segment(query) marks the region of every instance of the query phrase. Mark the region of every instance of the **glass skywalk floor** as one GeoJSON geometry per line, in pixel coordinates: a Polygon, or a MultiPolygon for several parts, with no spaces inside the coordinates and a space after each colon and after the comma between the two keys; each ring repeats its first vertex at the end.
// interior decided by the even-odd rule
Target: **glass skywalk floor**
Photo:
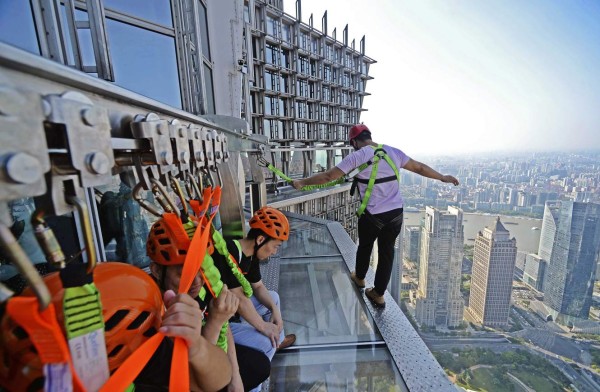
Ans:
{"type": "MultiPolygon", "coordinates": [[[[364,301],[364,297],[352,283],[349,274],[354,265],[355,246],[339,224],[294,214],[287,214],[291,225],[290,239],[281,249],[278,255],[262,266],[263,278],[267,287],[279,291],[286,334],[293,333],[297,335],[296,345],[279,353],[273,358],[271,375],[268,387],[264,386],[263,390],[274,391],[408,391],[406,377],[416,377],[415,371],[421,373],[423,383],[414,381],[410,390],[454,390],[437,363],[406,319],[396,320],[400,311],[389,295],[385,295],[388,306],[382,311],[377,311],[364,301]],[[404,368],[406,374],[400,374],[398,359],[416,363],[404,368]],[[416,354],[419,360],[414,360],[415,350],[405,350],[415,343],[415,335],[419,346],[416,354]],[[395,329],[406,329],[406,323],[413,333],[406,335],[396,333],[395,329]],[[434,379],[428,379],[426,373],[434,373],[434,379]],[[380,328],[386,331],[387,338],[380,333],[380,328]],[[393,329],[385,328],[387,321],[393,329]]],[[[366,280],[372,283],[372,276],[368,275],[366,280]]]]}

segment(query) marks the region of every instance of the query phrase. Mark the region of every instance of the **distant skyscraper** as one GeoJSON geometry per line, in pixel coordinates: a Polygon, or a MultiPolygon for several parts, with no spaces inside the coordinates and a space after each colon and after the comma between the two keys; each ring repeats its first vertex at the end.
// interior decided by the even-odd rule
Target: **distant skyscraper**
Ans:
{"type": "Polygon", "coordinates": [[[558,221],[555,239],[548,265],[544,288],[545,295],[544,303],[556,321],[563,324],[568,324],[579,319],[588,319],[600,247],[600,204],[562,201],[558,213],[558,221]]]}
{"type": "Polygon", "coordinates": [[[420,245],[421,227],[414,225],[406,225],[404,231],[404,259],[414,262],[419,263],[420,245]]]}
{"type": "Polygon", "coordinates": [[[402,270],[403,271],[402,265],[403,243],[403,233],[401,232],[396,239],[394,247],[395,250],[394,255],[394,260],[392,268],[392,272],[390,281],[388,284],[388,290],[397,303],[400,304],[401,300],[402,270]]]}
{"type": "Polygon", "coordinates": [[[533,288],[539,291],[543,291],[543,285],[547,263],[547,261],[542,258],[538,255],[534,254],[527,254],[523,276],[523,282],[524,282],[533,288]]]}
{"type": "Polygon", "coordinates": [[[540,241],[538,249],[538,254],[543,260],[549,261],[555,241],[558,222],[559,206],[561,205],[557,202],[546,202],[545,206],[541,231],[540,236],[540,241]]]}
{"type": "Polygon", "coordinates": [[[463,316],[464,304],[460,291],[464,236],[463,231],[463,211],[455,207],[448,207],[448,211],[441,211],[435,208],[427,207],[424,226],[422,230],[418,296],[416,303],[416,316],[419,323],[429,326],[457,326],[462,322],[463,316]]]}
{"type": "Polygon", "coordinates": [[[502,224],[499,217],[492,228],[486,228],[478,234],[475,242],[472,279],[468,312],[475,322],[490,326],[508,326],[513,275],[517,251],[515,238],[510,239],[510,233],[502,224]]]}

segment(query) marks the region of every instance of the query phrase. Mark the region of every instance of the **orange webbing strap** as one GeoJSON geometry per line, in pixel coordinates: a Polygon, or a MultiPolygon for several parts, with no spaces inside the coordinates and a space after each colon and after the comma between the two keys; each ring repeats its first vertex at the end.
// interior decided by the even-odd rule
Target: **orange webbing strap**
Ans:
{"type": "MultiPolygon", "coordinates": [[[[154,354],[165,336],[158,332],[145,342],[133,353],[127,359],[116,371],[102,388],[100,392],[124,391],[130,386],[154,354]]],[[[178,293],[187,293],[199,269],[204,258],[210,232],[210,225],[206,226],[199,226],[192,239],[184,263],[178,293]]],[[[169,391],[189,391],[189,380],[188,349],[184,340],[180,338],[175,338],[171,366],[169,391]]],[[[206,213],[210,204],[212,193],[205,190],[203,207],[202,216],[206,213]]],[[[213,215],[208,222],[212,222],[213,215]]],[[[220,191],[218,197],[220,198],[220,191]]]]}
{"type": "MultiPolygon", "coordinates": [[[[213,208],[210,213],[210,218],[206,224],[198,226],[200,230],[196,230],[190,244],[183,266],[182,274],[180,280],[179,293],[187,293],[200,269],[205,256],[212,221],[218,210],[213,208]]],[[[175,338],[174,343],[173,358],[172,358],[169,390],[174,391],[190,391],[189,384],[188,348],[185,342],[182,338],[175,338]],[[186,366],[177,366],[173,364],[186,364],[186,366]]],[[[213,203],[218,206],[220,202],[221,188],[217,187],[213,193],[208,197],[204,197],[204,209],[201,216],[205,216],[210,203],[206,203],[207,199],[210,200],[214,198],[213,203]]]]}
{"type": "Polygon", "coordinates": [[[144,368],[159,346],[165,336],[161,333],[157,332],[134,351],[121,365],[100,390],[100,392],[104,392],[125,391],[133,382],[137,376],[144,368]]]}
{"type": "Polygon", "coordinates": [[[29,337],[37,352],[43,365],[60,364],[68,364],[72,375],[73,391],[80,392],[84,391],[83,385],[77,375],[73,366],[68,347],[57,320],[54,306],[51,302],[46,309],[40,312],[38,299],[34,297],[15,297],[10,299],[6,306],[6,312],[12,319],[28,333],[29,337]]]}
{"type": "Polygon", "coordinates": [[[205,212],[207,211],[211,201],[211,196],[213,192],[211,187],[205,187],[203,191],[202,201],[194,200],[190,200],[190,205],[195,214],[198,218],[202,218],[205,212]]]}
{"type": "MultiPolygon", "coordinates": [[[[198,226],[201,230],[210,232],[212,227],[212,221],[219,209],[222,191],[221,186],[216,186],[213,191],[210,187],[204,189],[203,202],[202,206],[203,210],[199,210],[197,211],[192,207],[199,218],[198,226]],[[209,218],[208,223],[206,213],[209,209],[210,206],[209,218]]],[[[211,280],[207,277],[202,269],[199,269],[201,274],[206,287],[207,287],[213,297],[216,298],[217,296],[211,284],[211,280]]],[[[185,272],[188,256],[186,256],[186,261],[184,264],[184,270],[182,273],[182,277],[185,272]]],[[[204,255],[199,261],[199,265],[201,266],[204,259],[204,255]]],[[[193,281],[194,274],[189,282],[193,281]]],[[[209,235],[205,243],[208,243],[209,235]]],[[[190,245],[190,249],[192,249],[192,245],[190,245]]],[[[189,255],[190,250],[188,250],[188,255],[189,255]]]]}

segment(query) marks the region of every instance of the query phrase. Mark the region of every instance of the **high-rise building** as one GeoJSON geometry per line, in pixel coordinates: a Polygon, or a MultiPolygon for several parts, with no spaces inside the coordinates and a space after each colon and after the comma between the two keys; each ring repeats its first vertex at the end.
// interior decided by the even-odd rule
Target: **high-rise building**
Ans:
{"type": "Polygon", "coordinates": [[[421,250],[419,272],[419,285],[416,304],[416,318],[419,323],[429,326],[445,326],[454,327],[459,325],[463,318],[464,303],[460,291],[464,236],[463,231],[463,211],[455,207],[448,207],[447,211],[442,211],[436,208],[427,207],[421,238],[421,250]]]}
{"type": "Polygon", "coordinates": [[[538,254],[543,260],[549,261],[551,257],[553,247],[555,242],[558,224],[559,202],[546,202],[544,209],[544,212],[540,237],[540,241],[538,249],[538,254]]]}
{"type": "Polygon", "coordinates": [[[475,243],[469,306],[467,310],[471,318],[477,323],[494,327],[503,327],[508,325],[513,275],[517,250],[515,238],[510,239],[510,233],[502,224],[499,217],[492,228],[486,227],[483,231],[478,233],[475,243]]]}
{"type": "Polygon", "coordinates": [[[421,227],[416,225],[406,225],[404,231],[404,259],[409,261],[419,263],[420,247],[421,227]]]}
{"type": "Polygon", "coordinates": [[[538,291],[543,291],[544,278],[547,265],[546,261],[538,255],[534,254],[527,254],[526,259],[525,266],[523,274],[523,282],[530,286],[538,291]]]}
{"type": "Polygon", "coordinates": [[[582,203],[570,201],[561,201],[558,213],[558,220],[554,245],[549,260],[544,288],[545,295],[544,302],[550,313],[557,322],[567,325],[579,319],[587,319],[592,301],[592,294],[598,257],[600,249],[600,204],[592,203],[582,203]]]}

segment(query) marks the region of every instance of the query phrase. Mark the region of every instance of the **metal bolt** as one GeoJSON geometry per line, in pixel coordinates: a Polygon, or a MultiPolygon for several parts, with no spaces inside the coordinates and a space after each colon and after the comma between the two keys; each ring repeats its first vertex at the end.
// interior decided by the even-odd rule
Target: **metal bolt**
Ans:
{"type": "Polygon", "coordinates": [[[185,151],[180,154],[180,163],[189,163],[190,155],[191,154],[187,151],[185,151]]]}
{"type": "Polygon", "coordinates": [[[172,152],[168,151],[164,151],[159,154],[160,161],[159,164],[165,165],[169,165],[173,163],[173,159],[172,152]]]}
{"type": "Polygon", "coordinates": [[[43,175],[42,168],[39,161],[36,158],[25,153],[19,152],[8,157],[4,164],[4,168],[7,175],[13,182],[24,184],[32,184],[41,179],[43,175]]]}
{"type": "Polygon", "coordinates": [[[86,156],[86,163],[88,168],[92,173],[102,175],[108,173],[110,169],[108,157],[102,152],[97,152],[95,153],[91,153],[86,156]]]}
{"type": "Polygon", "coordinates": [[[93,108],[86,108],[81,111],[81,117],[84,123],[89,126],[93,126],[96,125],[96,113],[93,108]]]}
{"type": "Polygon", "coordinates": [[[159,123],[157,126],[157,134],[160,135],[164,135],[168,134],[168,129],[166,128],[164,123],[159,123]]]}

